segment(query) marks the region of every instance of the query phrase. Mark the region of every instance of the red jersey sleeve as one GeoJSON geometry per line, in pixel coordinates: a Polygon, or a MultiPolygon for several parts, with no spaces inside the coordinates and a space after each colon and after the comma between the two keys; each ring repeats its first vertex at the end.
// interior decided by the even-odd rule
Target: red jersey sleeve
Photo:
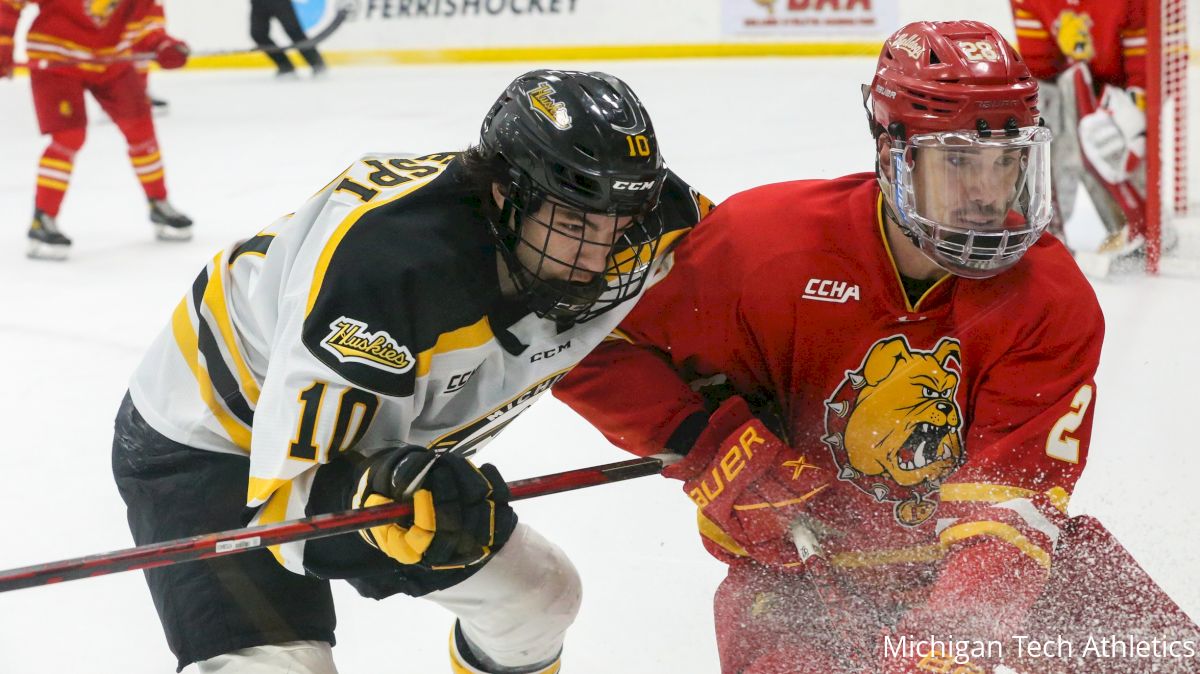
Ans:
{"type": "Polygon", "coordinates": [[[1147,51],[1146,8],[1145,3],[1137,0],[1131,0],[1126,8],[1128,20],[1120,31],[1122,64],[1126,87],[1137,87],[1145,90],[1147,82],[1147,72],[1146,67],[1147,51]]]}
{"type": "Polygon", "coordinates": [[[726,227],[737,204],[726,202],[709,214],[666,260],[665,275],[658,279],[609,339],[580,363],[567,377],[553,388],[553,393],[587,419],[617,446],[642,456],[662,452],[670,438],[685,420],[704,412],[703,400],[689,385],[724,371],[706,355],[737,350],[740,339],[732,333],[740,323],[738,293],[744,266],[722,242],[721,230],[726,227]]]}
{"type": "Polygon", "coordinates": [[[153,52],[157,46],[166,36],[165,18],[164,11],[160,3],[154,0],[141,0],[130,15],[122,36],[122,42],[129,43],[135,53],[153,52]]]}
{"type": "MultiPolygon", "coordinates": [[[[1092,289],[1081,278],[1051,290],[1058,298],[1049,302],[1030,334],[990,369],[970,406],[973,414],[966,445],[970,460],[942,486],[938,528],[940,544],[947,550],[942,569],[926,603],[913,611],[901,625],[925,631],[939,625],[959,636],[974,631],[979,638],[1003,640],[1012,634],[1041,592],[1051,566],[1051,556],[1066,518],[1066,503],[1084,467],[1090,438],[1095,397],[1094,375],[1098,365],[1103,334],[1103,319],[1092,289]]],[[[1077,270],[1063,270],[1071,278],[1079,276],[1077,270]]]]}
{"type": "Polygon", "coordinates": [[[1052,80],[1067,67],[1068,63],[1057,45],[1049,27],[1035,10],[1035,0],[1012,0],[1011,6],[1014,18],[1018,50],[1035,77],[1044,80],[1052,80]]]}
{"type": "Polygon", "coordinates": [[[26,3],[26,0],[0,0],[0,45],[5,45],[12,46],[14,37],[20,13],[26,3]]]}

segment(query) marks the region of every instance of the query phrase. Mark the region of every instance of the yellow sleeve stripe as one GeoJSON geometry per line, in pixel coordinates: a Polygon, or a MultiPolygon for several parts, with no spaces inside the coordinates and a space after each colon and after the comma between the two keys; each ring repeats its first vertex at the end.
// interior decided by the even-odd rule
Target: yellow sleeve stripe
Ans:
{"type": "Polygon", "coordinates": [[[944,557],[945,551],[944,547],[938,543],[933,545],[917,546],[889,550],[869,551],[839,553],[830,556],[830,563],[841,568],[862,568],[901,563],[924,563],[937,561],[944,557]]]}
{"type": "Polygon", "coordinates": [[[734,505],[732,509],[742,511],[769,508],[776,509],[798,504],[808,500],[829,486],[827,483],[817,487],[805,494],[796,498],[777,502],[765,502],[750,504],[734,505]]]}
{"type": "Polygon", "coordinates": [[[441,334],[434,346],[418,354],[416,372],[418,377],[428,375],[434,355],[459,350],[473,348],[486,344],[494,339],[494,335],[486,316],[474,324],[445,333],[441,334]]]}
{"type": "Polygon", "coordinates": [[[231,415],[214,396],[214,388],[206,369],[200,365],[198,358],[199,348],[195,329],[188,311],[188,300],[185,296],[176,309],[172,318],[172,330],[179,350],[197,381],[201,397],[234,444],[245,452],[249,454],[251,434],[250,428],[231,415]]]}
{"type": "MultiPolygon", "coordinates": [[[[389,204],[410,194],[428,184],[441,175],[443,166],[438,166],[439,170],[423,178],[415,179],[404,188],[375,203],[367,203],[357,207],[346,217],[342,221],[326,243],[317,262],[309,295],[306,305],[305,316],[309,314],[314,306],[333,255],[341,241],[346,235],[354,224],[369,211],[389,204]]],[[[341,174],[345,176],[350,171],[341,174]]]]}
{"type": "Polygon", "coordinates": [[[701,535],[715,543],[731,553],[738,556],[749,556],[746,550],[717,525],[704,515],[700,509],[697,509],[697,522],[701,535]]]}
{"type": "Polygon", "coordinates": [[[0,46],[10,46],[14,44],[14,40],[12,37],[0,35],[0,46]]]}
{"type": "Polygon", "coordinates": [[[1026,10],[1020,9],[1018,8],[1015,13],[1016,17],[1021,18],[1037,18],[1034,14],[1026,10]]]}
{"type": "Polygon", "coordinates": [[[945,547],[967,539],[979,536],[988,536],[1009,543],[1028,556],[1044,568],[1050,569],[1050,555],[1044,550],[1032,542],[1015,528],[1007,524],[991,521],[979,521],[954,525],[942,531],[940,535],[940,541],[945,547]]]}
{"type": "Polygon", "coordinates": [[[236,342],[231,320],[228,313],[223,285],[227,266],[222,263],[223,251],[213,258],[213,270],[203,296],[203,301],[216,322],[227,351],[234,362],[243,393],[252,405],[257,406],[260,390],[245,361],[236,342]]]}
{"type": "Polygon", "coordinates": [[[1124,49],[1122,53],[1126,56],[1139,56],[1147,54],[1147,48],[1142,47],[1138,48],[1124,49]]]}
{"type": "MultiPolygon", "coordinates": [[[[942,502],[976,502],[1001,503],[1015,499],[1036,497],[1039,492],[1014,486],[979,483],[952,483],[941,486],[940,494],[942,502]]],[[[1066,513],[1071,495],[1065,488],[1057,486],[1044,492],[1054,507],[1060,511],[1066,513]]]]}
{"type": "Polygon", "coordinates": [[[1016,33],[1018,37],[1023,37],[1037,39],[1048,39],[1050,36],[1048,32],[1043,30],[1038,30],[1018,29],[1016,33]]]}
{"type": "Polygon", "coordinates": [[[976,501],[983,502],[998,503],[1020,498],[1031,498],[1037,495],[1036,491],[1012,486],[981,483],[950,483],[942,485],[940,493],[942,502],[969,502],[976,501]]]}

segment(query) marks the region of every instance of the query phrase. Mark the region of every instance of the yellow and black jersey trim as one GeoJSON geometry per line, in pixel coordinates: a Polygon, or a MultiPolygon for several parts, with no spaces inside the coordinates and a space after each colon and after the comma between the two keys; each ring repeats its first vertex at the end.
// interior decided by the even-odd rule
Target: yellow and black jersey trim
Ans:
{"type": "Polygon", "coordinates": [[[260,234],[244,241],[236,246],[229,256],[228,263],[231,267],[238,257],[245,255],[251,255],[261,257],[265,257],[270,245],[274,240],[275,234],[260,234]]]}
{"type": "Polygon", "coordinates": [[[260,393],[260,384],[250,370],[240,349],[226,302],[223,271],[227,266],[222,263],[223,253],[218,253],[209,266],[202,270],[193,283],[191,291],[177,307],[172,320],[172,332],[179,350],[197,381],[201,398],[233,442],[244,451],[249,451],[254,412],[260,393]]]}

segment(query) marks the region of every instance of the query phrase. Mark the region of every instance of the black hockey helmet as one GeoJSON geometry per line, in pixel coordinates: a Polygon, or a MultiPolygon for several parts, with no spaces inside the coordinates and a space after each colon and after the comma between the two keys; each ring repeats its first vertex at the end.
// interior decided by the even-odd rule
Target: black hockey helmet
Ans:
{"type": "MultiPolygon", "coordinates": [[[[491,225],[514,282],[538,314],[568,324],[589,320],[637,294],[643,286],[661,229],[653,216],[666,174],[649,116],[638,98],[622,80],[607,74],[539,69],[520,76],[509,85],[490,110],[482,125],[480,147],[485,155],[501,158],[510,170],[500,213],[491,225]],[[535,240],[522,240],[523,222],[548,203],[559,208],[620,221],[621,227],[603,243],[579,235],[576,257],[585,245],[609,245],[610,251],[605,270],[585,283],[544,279],[542,271],[547,264],[578,269],[576,261],[547,253],[548,236],[535,240]],[[515,254],[520,245],[539,253],[536,259],[515,254]]],[[[543,224],[562,236],[552,215],[543,224]]]]}

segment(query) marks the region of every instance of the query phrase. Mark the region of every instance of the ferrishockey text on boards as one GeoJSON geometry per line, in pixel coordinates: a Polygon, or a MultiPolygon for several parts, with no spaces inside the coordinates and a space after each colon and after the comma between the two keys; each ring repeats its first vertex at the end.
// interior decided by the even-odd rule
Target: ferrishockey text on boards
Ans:
{"type": "Polygon", "coordinates": [[[1100,659],[1192,659],[1197,657],[1200,647],[1195,640],[1147,638],[1130,635],[1089,636],[1085,641],[1067,639],[1060,636],[1051,638],[1015,635],[1006,641],[902,636],[889,636],[884,637],[884,653],[887,658],[938,657],[951,657],[958,665],[981,659],[1004,659],[1006,655],[1021,658],[1057,658],[1088,657],[1100,659]]]}

